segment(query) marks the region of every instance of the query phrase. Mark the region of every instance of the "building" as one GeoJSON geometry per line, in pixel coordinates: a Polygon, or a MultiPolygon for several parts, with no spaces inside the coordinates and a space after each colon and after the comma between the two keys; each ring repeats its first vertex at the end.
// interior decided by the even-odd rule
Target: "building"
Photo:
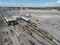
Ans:
{"type": "Polygon", "coordinates": [[[10,17],[4,17],[4,18],[8,25],[17,25],[18,23],[16,19],[16,18],[20,16],[12,16],[10,17]]]}

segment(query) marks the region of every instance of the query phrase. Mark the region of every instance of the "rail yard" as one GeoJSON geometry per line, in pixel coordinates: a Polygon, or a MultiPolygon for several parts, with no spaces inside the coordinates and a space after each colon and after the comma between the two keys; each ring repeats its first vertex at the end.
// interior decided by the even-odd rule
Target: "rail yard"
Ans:
{"type": "Polygon", "coordinates": [[[60,21],[59,23],[60,17],[60,11],[45,10],[23,10],[22,14],[22,16],[20,12],[22,11],[19,10],[14,10],[8,11],[10,10],[3,11],[5,10],[0,10],[0,32],[1,36],[0,37],[1,43],[0,44],[3,45],[60,45],[60,32],[59,28],[60,24],[59,25],[60,21]]]}

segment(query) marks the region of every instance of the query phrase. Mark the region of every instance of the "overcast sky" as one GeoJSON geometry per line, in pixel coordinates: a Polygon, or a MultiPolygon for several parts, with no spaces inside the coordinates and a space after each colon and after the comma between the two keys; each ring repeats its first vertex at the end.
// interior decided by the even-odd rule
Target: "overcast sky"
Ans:
{"type": "MultiPolygon", "coordinates": [[[[51,7],[56,6],[60,6],[60,0],[22,0],[24,8],[25,7],[51,7]]],[[[21,3],[20,4],[20,0],[0,0],[0,6],[9,7],[19,7],[21,3]]]]}

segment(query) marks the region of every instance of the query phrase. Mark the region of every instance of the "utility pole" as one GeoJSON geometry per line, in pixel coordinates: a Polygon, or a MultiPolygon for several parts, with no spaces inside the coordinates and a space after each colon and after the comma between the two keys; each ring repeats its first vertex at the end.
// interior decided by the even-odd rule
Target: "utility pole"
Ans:
{"type": "Polygon", "coordinates": [[[22,0],[20,0],[21,5],[20,3],[21,9],[21,16],[23,12],[23,5],[22,0]]]}

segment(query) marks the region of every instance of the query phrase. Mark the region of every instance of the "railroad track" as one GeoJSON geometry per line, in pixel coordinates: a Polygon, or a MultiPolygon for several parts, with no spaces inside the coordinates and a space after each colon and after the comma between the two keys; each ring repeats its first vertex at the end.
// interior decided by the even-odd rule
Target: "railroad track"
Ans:
{"type": "Polygon", "coordinates": [[[31,22],[27,22],[27,25],[31,27],[35,30],[37,31],[49,40],[53,42],[54,43],[56,44],[54,45],[57,45],[60,44],[60,41],[58,40],[46,31],[44,31],[37,27],[35,23],[31,22]],[[57,41],[59,43],[57,44],[57,43],[53,41],[53,39],[57,41]]]}
{"type": "Polygon", "coordinates": [[[44,45],[46,45],[38,39],[33,35],[32,36],[32,32],[30,31],[28,31],[30,30],[25,27],[23,26],[25,25],[19,24],[19,27],[23,29],[25,33],[26,32],[27,33],[36,40],[41,44],[44,45]]]}
{"type": "Polygon", "coordinates": [[[24,25],[28,28],[29,28],[31,32],[34,32],[38,34],[36,35],[38,35],[44,39],[45,39],[50,43],[53,45],[59,45],[54,42],[49,40],[37,31],[31,28],[30,26],[26,25],[24,25]]]}
{"type": "MultiPolygon", "coordinates": [[[[37,34],[38,31],[40,34],[38,34],[40,36],[40,34],[42,34],[43,35],[42,38],[44,38],[47,39],[47,41],[49,41],[52,45],[59,45],[56,42],[52,41],[53,40],[53,37],[48,32],[44,31],[39,28],[36,28],[36,25],[34,25],[35,27],[33,27],[31,25],[33,25],[33,24],[29,25],[31,23],[27,22],[27,24],[29,27],[33,28],[37,34]],[[47,35],[48,34],[48,39],[47,36],[45,36],[45,33],[47,35]],[[41,33],[41,32],[44,32],[44,33],[41,33]],[[28,23],[29,23],[29,24],[28,23]],[[52,43],[53,42],[53,43],[52,43]]],[[[44,44],[45,45],[44,43],[42,42],[41,41],[39,42],[39,39],[38,39],[36,37],[32,35],[32,33],[31,30],[30,30],[25,27],[26,29],[24,29],[24,27],[25,25],[23,25],[19,23],[19,25],[25,32],[27,32],[29,35],[38,41],[39,43],[42,43],[42,45],[44,44]],[[26,30],[27,29],[27,30],[26,30]]]]}

